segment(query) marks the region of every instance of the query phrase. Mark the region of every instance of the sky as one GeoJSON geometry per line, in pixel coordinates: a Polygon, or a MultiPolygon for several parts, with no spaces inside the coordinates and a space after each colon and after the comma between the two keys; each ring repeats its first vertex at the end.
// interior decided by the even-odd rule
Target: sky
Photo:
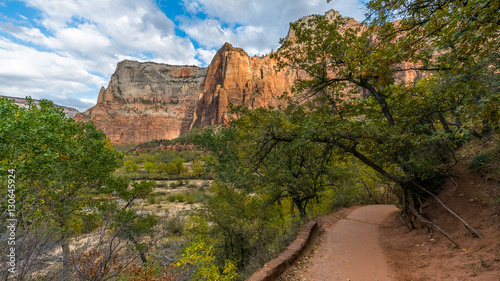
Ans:
{"type": "Polygon", "coordinates": [[[30,96],[35,99],[48,99],[59,105],[69,106],[83,111],[95,105],[100,88],[107,85],[117,63],[123,60],[150,61],[175,65],[187,65],[208,66],[216,52],[225,42],[244,49],[249,55],[265,55],[279,47],[279,40],[287,35],[289,23],[311,14],[323,14],[333,8],[343,16],[349,16],[361,21],[364,13],[361,0],[334,0],[329,3],[325,0],[105,0],[0,0],[0,95],[18,97],[30,96]]]}

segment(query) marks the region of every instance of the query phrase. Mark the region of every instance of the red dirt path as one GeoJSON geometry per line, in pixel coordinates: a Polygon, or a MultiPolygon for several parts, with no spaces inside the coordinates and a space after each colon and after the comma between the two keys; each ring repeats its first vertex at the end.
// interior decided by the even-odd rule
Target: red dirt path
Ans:
{"type": "Polygon", "coordinates": [[[439,195],[440,199],[450,208],[472,225],[483,236],[483,240],[473,237],[462,224],[450,215],[434,200],[428,200],[423,206],[427,216],[444,229],[461,245],[460,249],[454,248],[445,237],[424,227],[412,231],[395,215],[393,206],[376,206],[354,207],[337,212],[319,219],[323,232],[313,240],[312,244],[302,257],[280,277],[280,281],[309,281],[348,280],[354,281],[373,280],[400,280],[404,281],[455,280],[487,281],[500,280],[500,179],[498,174],[474,173],[470,172],[465,165],[457,165],[453,170],[454,176],[447,181],[439,195]]]}
{"type": "Polygon", "coordinates": [[[283,276],[280,280],[306,280],[310,281],[331,280],[392,280],[394,273],[388,265],[380,241],[379,225],[388,217],[394,215],[398,210],[394,205],[372,205],[359,208],[353,211],[344,219],[338,220],[335,215],[324,217],[322,223],[323,231],[320,236],[320,244],[314,251],[306,266],[283,276]]]}

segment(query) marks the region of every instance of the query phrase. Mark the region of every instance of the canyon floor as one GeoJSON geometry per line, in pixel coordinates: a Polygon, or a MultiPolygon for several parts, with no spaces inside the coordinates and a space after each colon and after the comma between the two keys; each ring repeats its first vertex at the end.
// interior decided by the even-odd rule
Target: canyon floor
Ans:
{"type": "Polygon", "coordinates": [[[434,280],[500,280],[500,187],[497,174],[472,173],[464,164],[453,167],[453,175],[446,182],[438,197],[451,209],[464,219],[482,235],[482,239],[473,237],[459,221],[453,217],[435,200],[430,200],[424,203],[424,208],[430,219],[451,235],[460,247],[454,247],[452,243],[442,235],[423,227],[411,231],[392,206],[369,206],[344,209],[330,215],[319,218],[320,232],[299,260],[280,277],[280,281],[359,280],[411,280],[415,281],[434,280]]]}

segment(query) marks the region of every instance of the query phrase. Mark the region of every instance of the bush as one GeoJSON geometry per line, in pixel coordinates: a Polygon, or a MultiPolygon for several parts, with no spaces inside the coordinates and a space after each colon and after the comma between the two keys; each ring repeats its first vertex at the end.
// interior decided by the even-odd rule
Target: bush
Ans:
{"type": "Polygon", "coordinates": [[[172,182],[170,183],[170,187],[173,189],[175,189],[181,185],[181,183],[180,185],[178,181],[176,182],[172,182]]]}
{"type": "Polygon", "coordinates": [[[155,204],[157,203],[157,199],[155,195],[149,195],[146,199],[146,201],[150,204],[155,204]]]}
{"type": "Polygon", "coordinates": [[[489,155],[483,154],[479,154],[473,158],[469,165],[469,169],[472,171],[477,173],[478,172],[483,171],[483,170],[488,162],[489,163],[491,161],[491,157],[489,155]]]}
{"type": "Polygon", "coordinates": [[[158,171],[158,167],[156,163],[152,162],[147,162],[143,164],[143,167],[146,172],[151,173],[158,171]]]}
{"type": "Polygon", "coordinates": [[[180,193],[178,194],[174,194],[170,195],[167,197],[167,201],[172,203],[173,202],[177,201],[177,202],[181,203],[186,201],[186,196],[184,194],[180,193]]]}
{"type": "Polygon", "coordinates": [[[158,184],[157,182],[157,187],[163,187],[161,188],[165,187],[168,187],[168,183],[164,182],[159,182],[158,184]]]}
{"type": "Polygon", "coordinates": [[[131,160],[126,160],[124,164],[125,168],[125,171],[129,173],[136,172],[139,170],[139,165],[136,165],[138,164],[132,162],[131,160]]]}

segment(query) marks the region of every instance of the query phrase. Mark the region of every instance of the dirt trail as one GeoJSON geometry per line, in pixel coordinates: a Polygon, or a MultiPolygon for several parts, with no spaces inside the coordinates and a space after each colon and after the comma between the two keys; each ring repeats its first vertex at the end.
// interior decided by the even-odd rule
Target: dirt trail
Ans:
{"type": "Polygon", "coordinates": [[[387,264],[387,260],[384,254],[380,241],[379,225],[389,216],[398,210],[394,205],[371,205],[356,209],[345,218],[335,223],[330,223],[326,220],[323,224],[324,229],[320,236],[320,244],[307,259],[306,265],[297,270],[287,277],[283,276],[281,280],[321,281],[330,280],[349,280],[353,281],[364,280],[393,280],[394,273],[387,264]]]}

